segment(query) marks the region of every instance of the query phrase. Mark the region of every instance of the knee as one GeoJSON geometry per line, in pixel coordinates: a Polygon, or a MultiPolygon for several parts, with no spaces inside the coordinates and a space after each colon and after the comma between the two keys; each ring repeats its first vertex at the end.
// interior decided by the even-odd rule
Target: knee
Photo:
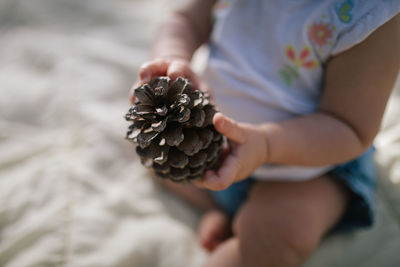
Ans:
{"type": "Polygon", "coordinates": [[[310,229],[288,229],[287,228],[288,232],[280,237],[283,241],[285,249],[286,249],[288,254],[292,256],[295,261],[302,263],[306,261],[317,247],[320,241],[320,236],[310,229]]]}
{"type": "Polygon", "coordinates": [[[281,267],[288,266],[300,266],[311,254],[317,246],[320,240],[320,236],[311,229],[312,225],[306,226],[298,225],[297,222],[291,222],[281,221],[276,219],[266,220],[261,219],[257,216],[247,216],[250,214],[240,214],[235,219],[233,223],[233,230],[239,241],[240,250],[243,262],[245,266],[277,266],[281,267]]]}

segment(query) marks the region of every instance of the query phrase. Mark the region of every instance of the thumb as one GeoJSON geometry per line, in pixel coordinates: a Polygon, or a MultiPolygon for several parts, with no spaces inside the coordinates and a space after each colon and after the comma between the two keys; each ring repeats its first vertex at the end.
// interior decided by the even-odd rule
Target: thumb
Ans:
{"type": "Polygon", "coordinates": [[[230,140],[240,144],[244,143],[246,137],[245,132],[242,126],[234,120],[227,117],[221,113],[217,112],[214,116],[213,121],[214,126],[217,131],[223,135],[224,135],[230,140]]]}

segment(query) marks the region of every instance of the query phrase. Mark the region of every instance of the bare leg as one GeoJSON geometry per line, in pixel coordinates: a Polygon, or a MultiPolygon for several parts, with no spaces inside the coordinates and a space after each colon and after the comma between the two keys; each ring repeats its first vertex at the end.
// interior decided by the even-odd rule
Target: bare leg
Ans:
{"type": "Polygon", "coordinates": [[[311,254],[317,246],[325,233],[335,225],[344,212],[347,202],[348,194],[345,189],[327,176],[303,182],[259,182],[255,184],[249,194],[249,198],[234,219],[233,227],[234,237],[223,243],[212,253],[204,266],[208,267],[240,266],[247,267],[271,267],[300,266],[311,254]]]}

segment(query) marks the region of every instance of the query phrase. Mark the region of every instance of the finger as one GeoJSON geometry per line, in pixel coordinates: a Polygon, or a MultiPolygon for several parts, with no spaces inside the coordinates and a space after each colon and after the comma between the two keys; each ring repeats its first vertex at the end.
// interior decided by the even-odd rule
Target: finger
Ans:
{"type": "Polygon", "coordinates": [[[217,175],[214,171],[208,170],[210,171],[207,171],[204,178],[203,179],[195,180],[193,182],[196,186],[202,188],[217,191],[226,189],[230,184],[229,181],[225,181],[219,180],[217,175]]]}
{"type": "Polygon", "coordinates": [[[200,86],[201,84],[196,74],[192,71],[190,66],[187,62],[181,61],[175,61],[170,64],[170,65],[168,69],[167,74],[171,79],[171,80],[175,80],[179,77],[183,77],[188,79],[192,84],[195,90],[196,89],[200,89],[201,91],[200,86]]]}
{"type": "Polygon", "coordinates": [[[153,78],[157,76],[163,76],[167,75],[167,72],[169,64],[169,60],[163,59],[156,59],[151,61],[144,63],[141,67],[139,71],[139,77],[142,82],[148,82],[153,78]]]}
{"type": "Polygon", "coordinates": [[[227,117],[221,113],[216,113],[214,116],[213,120],[213,124],[216,130],[227,137],[229,139],[235,142],[240,144],[244,143],[246,138],[245,131],[237,122],[227,117]]]}
{"type": "Polygon", "coordinates": [[[229,179],[224,179],[217,174],[219,173],[209,170],[211,171],[207,171],[205,177],[201,180],[199,181],[200,185],[200,187],[211,190],[216,191],[224,190],[225,189],[229,187],[232,183],[229,179]]]}
{"type": "Polygon", "coordinates": [[[236,179],[240,168],[240,164],[238,158],[234,156],[228,156],[224,161],[218,171],[211,170],[207,171],[203,179],[199,181],[199,185],[204,188],[212,190],[223,190],[229,187],[236,179]]]}
{"type": "Polygon", "coordinates": [[[224,143],[221,153],[221,155],[219,157],[216,167],[216,169],[219,169],[222,164],[225,160],[229,154],[231,150],[230,149],[228,145],[224,143]]]}
{"type": "Polygon", "coordinates": [[[208,174],[211,175],[210,180],[211,181],[218,178],[221,181],[229,181],[230,184],[237,180],[239,172],[240,172],[240,164],[241,164],[238,157],[234,155],[230,154],[225,158],[217,172],[211,173],[208,174]],[[213,178],[212,175],[216,175],[213,178]]]}
{"type": "Polygon", "coordinates": [[[191,70],[190,71],[190,67],[187,62],[177,60],[172,62],[171,63],[168,68],[167,73],[168,76],[173,80],[174,80],[179,77],[184,77],[190,79],[192,78],[193,74],[191,70]]]}
{"type": "Polygon", "coordinates": [[[201,179],[194,179],[190,181],[192,184],[200,188],[204,188],[205,190],[205,187],[203,183],[203,180],[201,179]]]}

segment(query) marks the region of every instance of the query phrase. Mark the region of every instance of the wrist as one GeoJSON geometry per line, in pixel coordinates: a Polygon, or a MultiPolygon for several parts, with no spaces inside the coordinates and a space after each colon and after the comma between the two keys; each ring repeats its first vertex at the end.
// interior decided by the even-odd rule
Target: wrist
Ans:
{"type": "Polygon", "coordinates": [[[152,54],[152,58],[154,59],[159,58],[169,60],[181,60],[189,62],[191,61],[192,54],[188,52],[183,49],[177,49],[175,45],[174,47],[167,46],[162,48],[157,49],[153,49],[152,54]]]}
{"type": "Polygon", "coordinates": [[[187,58],[187,56],[179,54],[166,54],[164,55],[152,56],[152,59],[161,59],[171,61],[175,61],[177,60],[186,62],[190,62],[190,59],[187,58]]]}

